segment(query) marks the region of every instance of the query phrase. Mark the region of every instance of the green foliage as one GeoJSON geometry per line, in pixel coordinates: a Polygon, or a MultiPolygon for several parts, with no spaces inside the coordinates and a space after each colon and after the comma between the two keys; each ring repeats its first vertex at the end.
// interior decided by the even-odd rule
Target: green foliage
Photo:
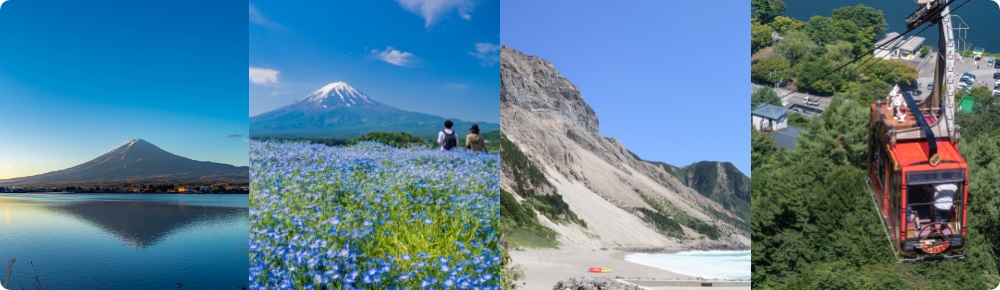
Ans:
{"type": "MultiPolygon", "coordinates": [[[[484,140],[486,145],[487,151],[492,153],[500,151],[500,147],[501,131],[499,130],[493,130],[495,131],[482,132],[481,135],[484,140]]],[[[465,144],[463,140],[463,144],[465,144]]]]}
{"type": "Polygon", "coordinates": [[[800,113],[796,112],[794,112],[788,115],[788,125],[798,127],[805,127],[809,125],[810,121],[810,119],[809,119],[800,113]]]}
{"type": "MultiPolygon", "coordinates": [[[[911,66],[900,60],[887,60],[878,58],[865,64],[865,69],[861,73],[873,80],[877,80],[891,84],[908,84],[917,79],[917,72],[916,68],[911,66]]],[[[859,63],[871,58],[871,55],[859,60],[859,63]]]]}
{"type": "Polygon", "coordinates": [[[921,57],[926,57],[929,52],[930,52],[931,48],[931,47],[926,45],[921,47],[920,52],[921,57]]]}
{"type": "Polygon", "coordinates": [[[525,202],[531,205],[536,210],[540,212],[550,220],[556,223],[576,223],[586,228],[586,223],[575,214],[564,201],[561,195],[554,193],[546,195],[535,195],[527,198],[525,202]]]}
{"type": "Polygon", "coordinates": [[[772,56],[760,60],[751,66],[751,77],[755,80],[769,84],[773,84],[782,81],[790,81],[793,72],[789,62],[781,56],[772,56]]]}
{"type": "Polygon", "coordinates": [[[881,10],[877,10],[871,7],[868,7],[862,4],[860,4],[854,7],[843,7],[834,9],[831,18],[835,20],[844,20],[852,22],[857,27],[860,29],[872,28],[873,36],[884,33],[887,29],[888,25],[881,10]]]}
{"type": "Polygon", "coordinates": [[[350,143],[354,144],[365,141],[373,141],[382,143],[391,146],[399,148],[404,148],[416,145],[417,146],[430,146],[428,144],[418,137],[410,135],[406,133],[371,132],[355,139],[350,143]]]}
{"type": "Polygon", "coordinates": [[[773,28],[780,32],[781,35],[787,35],[787,33],[802,30],[805,25],[804,22],[787,17],[783,16],[777,16],[771,24],[773,28]]]}
{"type": "Polygon", "coordinates": [[[751,110],[755,109],[762,104],[770,104],[781,107],[782,105],[781,100],[778,96],[774,89],[765,86],[758,89],[751,94],[751,110]]]}
{"type": "Polygon", "coordinates": [[[500,289],[503,290],[516,290],[521,288],[516,282],[524,277],[525,268],[520,265],[514,265],[507,249],[503,247],[501,255],[501,265],[500,282],[501,280],[500,289]]]}
{"type": "Polygon", "coordinates": [[[328,138],[319,138],[297,137],[251,137],[252,140],[259,141],[269,141],[292,142],[309,142],[313,144],[322,144],[328,146],[346,146],[352,144],[351,140],[328,138]]]}
{"type": "Polygon", "coordinates": [[[657,228],[665,233],[669,236],[680,239],[685,237],[683,231],[681,227],[678,223],[667,216],[663,215],[656,211],[654,211],[644,208],[635,208],[644,214],[657,228]]]}
{"type": "Polygon", "coordinates": [[[766,24],[770,23],[775,20],[776,17],[780,16],[785,9],[785,3],[781,0],[752,0],[751,3],[752,13],[751,17],[756,21],[766,24]]]}
{"type": "Polygon", "coordinates": [[[523,246],[538,248],[550,248],[558,246],[553,238],[557,236],[556,232],[540,224],[536,217],[536,213],[531,204],[526,201],[523,204],[518,202],[512,194],[505,191],[501,190],[501,204],[499,226],[500,231],[503,235],[501,239],[508,242],[514,247],[523,246]]]}
{"type": "MultiPolygon", "coordinates": [[[[751,127],[751,168],[753,170],[769,162],[770,157],[778,150],[775,142],[772,138],[761,132],[757,132],[755,128],[751,127]]],[[[752,197],[753,191],[752,190],[751,195],[752,197]]]]}
{"type": "Polygon", "coordinates": [[[809,37],[805,32],[799,31],[786,32],[783,39],[775,45],[775,51],[776,55],[781,56],[789,61],[790,65],[794,66],[803,61],[811,60],[814,56],[815,51],[819,48],[809,37]]]}
{"type": "Polygon", "coordinates": [[[866,159],[868,132],[868,125],[870,117],[870,109],[867,105],[856,102],[847,102],[835,99],[825,111],[823,116],[817,124],[799,135],[797,148],[807,152],[820,152],[837,165],[849,165],[861,168],[866,159]]]}
{"type": "Polygon", "coordinates": [[[860,83],[852,82],[844,85],[844,90],[837,92],[836,97],[841,98],[862,104],[869,104],[881,99],[884,100],[892,89],[892,85],[878,80],[871,80],[860,83]]]}
{"type": "MultiPolygon", "coordinates": [[[[693,217],[678,208],[669,201],[663,199],[659,199],[640,193],[640,195],[655,211],[643,208],[635,208],[641,211],[655,223],[660,229],[665,231],[669,235],[676,238],[685,238],[683,232],[675,233],[673,224],[680,224],[692,229],[712,240],[717,240],[720,234],[718,228],[703,221],[693,217]]],[[[739,224],[734,225],[739,227],[739,224]]]]}
{"type": "Polygon", "coordinates": [[[758,22],[751,22],[751,54],[759,50],[772,44],[772,28],[769,26],[761,24],[758,22]]]}
{"type": "Polygon", "coordinates": [[[513,176],[516,188],[515,193],[523,197],[528,197],[543,193],[536,192],[536,188],[543,187],[551,188],[551,184],[546,179],[543,173],[521,152],[519,148],[503,135],[501,135],[501,158],[503,169],[509,169],[513,176]]]}
{"type": "Polygon", "coordinates": [[[502,240],[529,246],[533,245],[546,247],[555,245],[554,238],[557,234],[550,229],[543,226],[538,222],[535,212],[541,213],[554,223],[573,223],[586,227],[586,223],[575,214],[547,180],[544,175],[516,145],[500,133],[501,171],[511,173],[513,177],[515,194],[524,198],[522,202],[518,203],[513,195],[505,191],[501,191],[501,230],[507,237],[502,240]]]}

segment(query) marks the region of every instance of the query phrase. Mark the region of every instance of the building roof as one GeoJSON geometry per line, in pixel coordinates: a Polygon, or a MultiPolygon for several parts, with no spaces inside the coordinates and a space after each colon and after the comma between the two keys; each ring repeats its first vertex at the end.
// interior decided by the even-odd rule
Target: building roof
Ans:
{"type": "Polygon", "coordinates": [[[909,40],[902,44],[899,48],[900,50],[914,52],[918,50],[921,46],[925,40],[925,38],[917,36],[912,36],[909,40]]]}
{"type": "Polygon", "coordinates": [[[891,49],[901,40],[899,39],[894,40],[891,44],[890,44],[882,46],[890,40],[900,35],[898,34],[900,33],[893,32],[889,32],[881,39],[875,43],[876,48],[877,47],[882,47],[882,49],[887,49],[885,50],[891,49]]]}
{"type": "Polygon", "coordinates": [[[759,106],[751,112],[753,116],[754,115],[769,119],[776,120],[780,119],[784,116],[787,115],[788,109],[786,108],[765,103],[759,106]]]}
{"type": "Polygon", "coordinates": [[[796,146],[797,142],[797,138],[799,134],[799,128],[792,126],[787,126],[785,129],[768,132],[766,134],[772,138],[775,142],[778,147],[782,147],[790,150],[794,150],[796,146]]]}

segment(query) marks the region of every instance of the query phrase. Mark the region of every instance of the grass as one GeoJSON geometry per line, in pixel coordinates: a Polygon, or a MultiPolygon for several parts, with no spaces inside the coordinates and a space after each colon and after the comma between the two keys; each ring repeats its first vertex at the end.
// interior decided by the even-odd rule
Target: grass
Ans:
{"type": "Polygon", "coordinates": [[[363,142],[345,147],[330,147],[305,143],[251,142],[250,251],[250,289],[370,289],[465,288],[497,289],[499,285],[500,256],[497,233],[499,205],[499,155],[481,154],[464,151],[445,151],[414,148],[400,149],[373,142],[363,142]]]}
{"type": "Polygon", "coordinates": [[[505,232],[503,240],[508,242],[511,247],[516,248],[546,248],[557,249],[560,244],[555,241],[555,234],[554,232],[548,235],[543,232],[524,229],[516,229],[505,232]]]}

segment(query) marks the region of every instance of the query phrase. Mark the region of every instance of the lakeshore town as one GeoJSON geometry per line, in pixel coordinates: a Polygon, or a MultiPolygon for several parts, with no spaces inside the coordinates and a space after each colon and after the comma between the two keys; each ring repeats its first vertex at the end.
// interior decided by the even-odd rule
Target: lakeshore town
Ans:
{"type": "Polygon", "coordinates": [[[130,185],[112,185],[90,186],[70,186],[48,187],[20,187],[12,185],[0,185],[0,193],[152,193],[185,194],[249,194],[249,184],[240,184],[236,185],[230,184],[195,185],[161,184],[134,184],[130,185]]]}

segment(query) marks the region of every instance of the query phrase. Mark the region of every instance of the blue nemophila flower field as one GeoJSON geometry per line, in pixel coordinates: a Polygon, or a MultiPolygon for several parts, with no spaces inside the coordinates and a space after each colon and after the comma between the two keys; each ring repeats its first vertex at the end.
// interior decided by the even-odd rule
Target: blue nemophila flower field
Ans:
{"type": "Polygon", "coordinates": [[[499,156],[458,150],[399,149],[378,143],[366,142],[346,147],[332,147],[302,143],[254,142],[250,144],[250,172],[251,176],[249,278],[252,289],[499,289],[500,254],[496,229],[499,210],[499,156]]]}

